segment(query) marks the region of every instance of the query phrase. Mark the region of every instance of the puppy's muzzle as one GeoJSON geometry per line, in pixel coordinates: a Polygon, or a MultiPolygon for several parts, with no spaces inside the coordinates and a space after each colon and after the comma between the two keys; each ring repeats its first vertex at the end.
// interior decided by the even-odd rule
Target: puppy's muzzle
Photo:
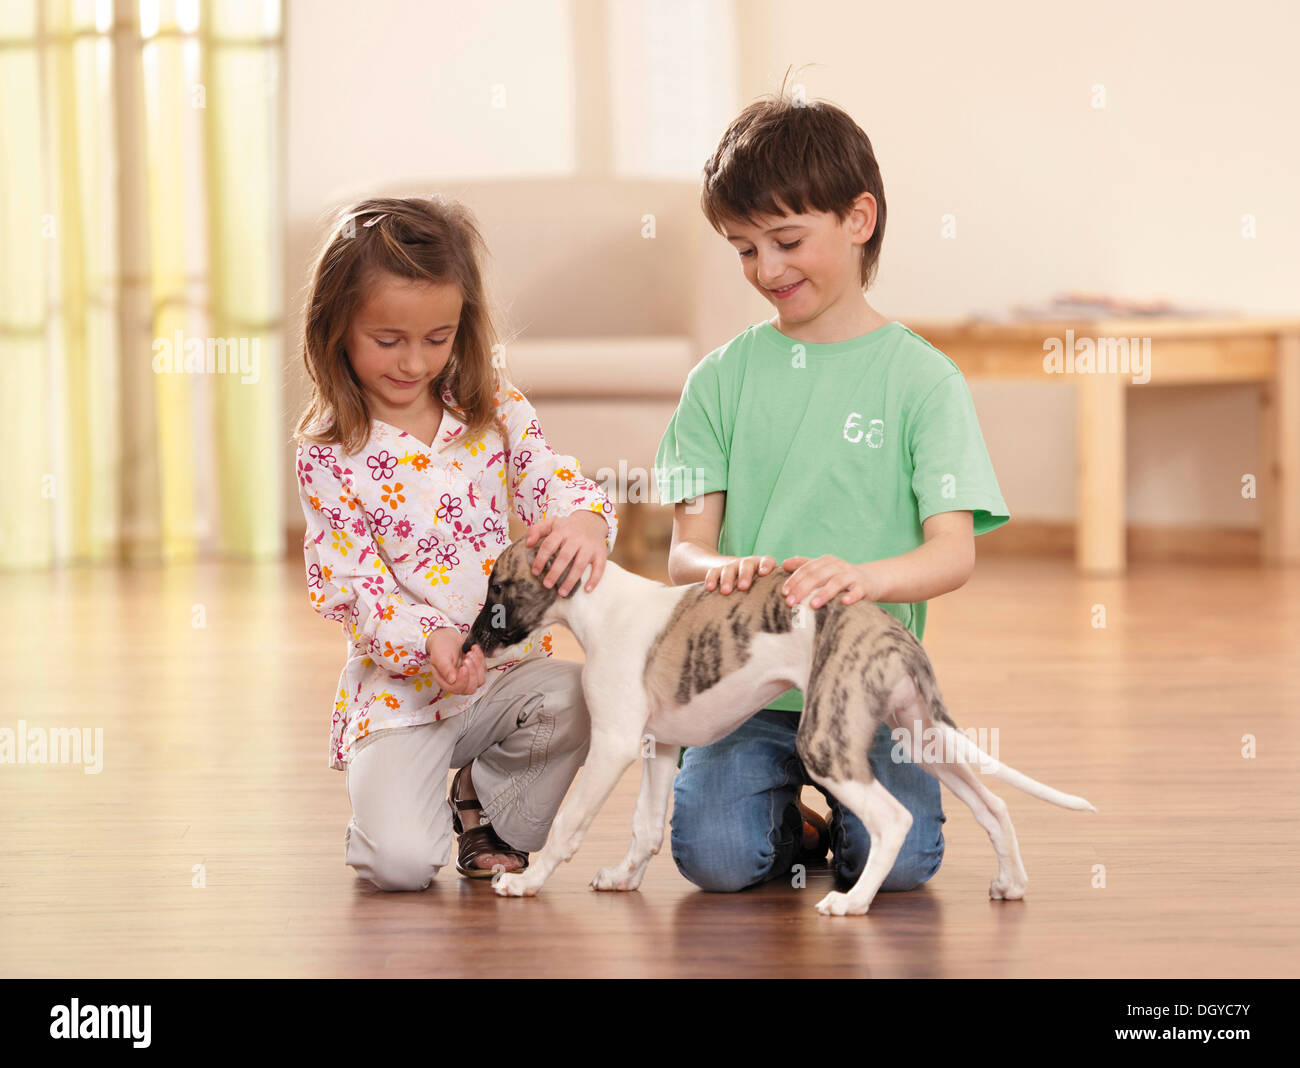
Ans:
{"type": "Polygon", "coordinates": [[[515,627],[493,627],[492,622],[492,609],[501,607],[499,602],[496,606],[487,603],[475,619],[461,647],[462,654],[469,653],[475,644],[480,646],[485,656],[490,656],[500,649],[517,643],[527,638],[527,633],[515,627]]]}
{"type": "Polygon", "coordinates": [[[475,644],[479,645],[486,655],[490,655],[496,645],[496,635],[491,627],[485,608],[476,618],[461,647],[462,654],[468,654],[475,644]]]}

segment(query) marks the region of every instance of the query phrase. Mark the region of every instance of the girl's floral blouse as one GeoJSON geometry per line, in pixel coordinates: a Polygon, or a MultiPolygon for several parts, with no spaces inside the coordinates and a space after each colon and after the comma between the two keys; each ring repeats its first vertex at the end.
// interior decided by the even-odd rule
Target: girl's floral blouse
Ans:
{"type": "Polygon", "coordinates": [[[525,657],[552,655],[549,630],[506,652],[518,656],[490,665],[484,687],[470,695],[442,691],[429,668],[425,639],[437,629],[450,626],[466,634],[486,599],[487,581],[497,554],[509,543],[509,508],[527,525],[586,509],[602,514],[609,527],[605,547],[612,550],[618,522],[612,502],[596,483],[582,477],[576,458],[559,454],[546,443],[534,409],[522,394],[504,381],[496,393],[497,429],[467,441],[465,423],[453,416],[454,398],[444,391],[444,414],[432,447],[390,424],[372,419],[369,441],[358,455],[343,454],[340,446],[298,442],[297,474],[307,527],[304,554],[309,596],[316,613],[341,623],[350,649],[336,690],[329,751],[329,767],[345,770],[355,741],[379,730],[443,720],[464,710],[503,672],[525,657]]]}

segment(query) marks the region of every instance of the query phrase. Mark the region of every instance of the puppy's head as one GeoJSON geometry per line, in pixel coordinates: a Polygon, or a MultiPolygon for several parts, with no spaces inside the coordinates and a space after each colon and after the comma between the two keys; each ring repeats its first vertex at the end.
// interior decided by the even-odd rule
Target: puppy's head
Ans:
{"type": "Polygon", "coordinates": [[[524,641],[529,635],[555,619],[547,613],[554,606],[563,577],[549,589],[542,584],[546,571],[534,576],[532,569],[537,553],[537,547],[527,548],[523,537],[513,543],[496,559],[489,581],[487,598],[462,646],[462,651],[468,653],[475,643],[480,645],[485,655],[490,657],[496,650],[524,641]]]}

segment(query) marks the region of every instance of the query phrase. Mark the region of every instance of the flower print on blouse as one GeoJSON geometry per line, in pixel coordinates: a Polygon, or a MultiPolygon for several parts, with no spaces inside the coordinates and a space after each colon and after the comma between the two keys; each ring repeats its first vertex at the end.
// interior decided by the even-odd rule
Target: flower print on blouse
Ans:
{"type": "MultiPolygon", "coordinates": [[[[497,427],[466,441],[466,425],[453,414],[454,397],[444,390],[444,414],[432,447],[394,426],[375,419],[365,448],[353,456],[337,446],[299,441],[296,471],[307,528],[303,548],[309,597],[317,614],[341,623],[350,648],[336,691],[330,742],[330,768],[345,770],[357,740],[382,729],[441,721],[466,709],[482,691],[466,695],[443,691],[433,677],[425,647],[428,636],[443,626],[467,633],[486,599],[487,581],[497,554],[509,543],[509,510],[527,525],[588,509],[608,522],[607,550],[612,550],[617,530],[616,509],[598,484],[582,476],[576,458],[558,453],[546,443],[535,411],[523,394],[503,381],[496,393],[497,427]]],[[[548,630],[520,645],[517,658],[489,666],[487,684],[522,659],[551,655],[551,636],[548,630]]]]}

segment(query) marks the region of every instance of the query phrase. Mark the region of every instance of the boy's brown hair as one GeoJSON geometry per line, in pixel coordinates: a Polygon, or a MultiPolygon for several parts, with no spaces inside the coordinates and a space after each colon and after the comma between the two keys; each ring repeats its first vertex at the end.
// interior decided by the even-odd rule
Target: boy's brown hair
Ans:
{"type": "Polygon", "coordinates": [[[315,263],[305,312],[302,354],[312,391],[295,429],[295,437],[322,444],[339,444],[348,454],[360,451],[369,439],[370,417],[360,382],[353,371],[346,350],[346,336],[352,317],[363,301],[369,286],[382,274],[432,283],[455,282],[461,290],[463,305],[450,359],[429,390],[440,404],[444,386],[455,399],[454,414],[467,424],[467,442],[493,425],[498,377],[492,358],[498,336],[490,315],[479,263],[486,250],[476,223],[466,207],[444,197],[367,198],[338,215],[315,263]]]}
{"type": "Polygon", "coordinates": [[[864,247],[861,262],[861,286],[868,287],[878,266],[886,219],[886,202],[879,168],[869,137],[842,109],[823,101],[805,102],[787,93],[783,84],[781,91],[747,106],[731,123],[704,168],[701,206],[706,219],[721,234],[726,220],[752,221],[758,216],[813,211],[832,212],[842,222],[858,195],[870,192],[878,205],[875,229],[864,247]]]}

